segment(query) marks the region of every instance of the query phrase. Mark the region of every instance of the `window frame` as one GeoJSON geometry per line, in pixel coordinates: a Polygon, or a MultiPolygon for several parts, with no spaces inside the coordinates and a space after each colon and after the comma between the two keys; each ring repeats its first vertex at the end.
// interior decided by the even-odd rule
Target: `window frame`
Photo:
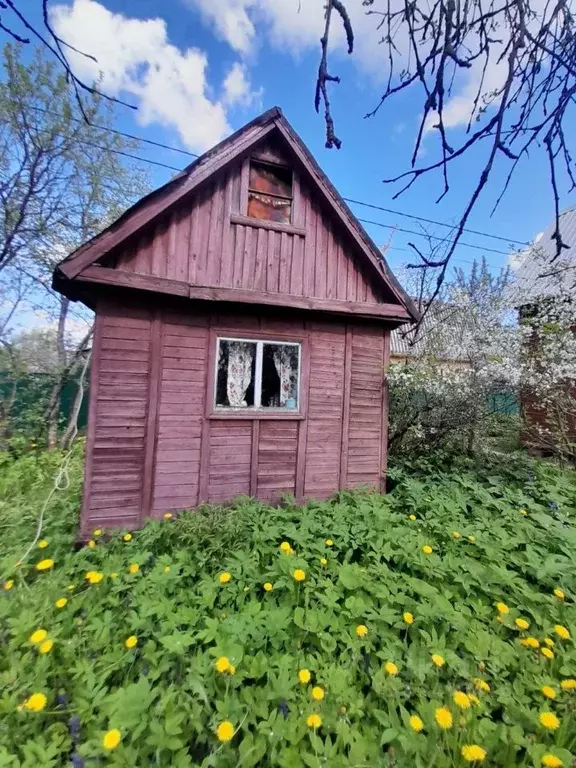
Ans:
{"type": "Polygon", "coordinates": [[[293,168],[289,166],[267,160],[263,160],[257,157],[249,157],[247,160],[246,185],[245,199],[246,203],[244,207],[243,214],[247,217],[256,221],[264,222],[264,224],[275,225],[282,227],[292,226],[294,222],[295,192],[296,184],[296,175],[293,168]],[[251,188],[250,183],[250,172],[253,164],[286,170],[291,174],[291,196],[278,195],[273,193],[263,193],[262,191],[251,188]],[[250,200],[250,193],[264,195],[280,200],[290,201],[290,216],[288,221],[284,222],[278,222],[271,219],[261,219],[256,217],[250,216],[249,212],[250,200]]]}
{"type": "Polygon", "coordinates": [[[211,374],[212,379],[209,392],[209,418],[237,418],[300,419],[304,418],[303,414],[302,393],[303,359],[305,344],[305,340],[290,338],[244,336],[229,334],[222,332],[215,332],[212,346],[214,357],[211,374]],[[245,407],[226,406],[217,404],[218,369],[220,346],[220,341],[237,342],[246,342],[256,344],[256,354],[254,378],[254,405],[245,407]],[[263,348],[265,344],[272,344],[298,347],[297,398],[297,406],[294,410],[283,407],[265,407],[261,406],[263,348]]]}

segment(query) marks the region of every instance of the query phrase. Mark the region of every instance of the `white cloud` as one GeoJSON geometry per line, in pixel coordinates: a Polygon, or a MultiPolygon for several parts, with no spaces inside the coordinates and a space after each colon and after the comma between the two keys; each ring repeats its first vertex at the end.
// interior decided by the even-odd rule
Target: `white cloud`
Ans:
{"type": "Polygon", "coordinates": [[[72,5],[56,5],[51,8],[51,19],[56,31],[64,40],[80,50],[96,57],[97,63],[77,54],[69,53],[76,74],[84,79],[92,80],[102,76],[101,87],[109,95],[131,94],[137,98],[139,108],[135,118],[143,124],[157,123],[177,130],[183,143],[191,150],[205,151],[231,132],[226,109],[234,105],[248,107],[259,93],[253,94],[245,69],[238,64],[233,65],[222,86],[223,95],[220,100],[212,97],[207,73],[208,63],[206,53],[196,48],[188,48],[184,52],[169,42],[165,20],[159,18],[142,20],[114,13],[95,0],[74,0],[72,5]]]}

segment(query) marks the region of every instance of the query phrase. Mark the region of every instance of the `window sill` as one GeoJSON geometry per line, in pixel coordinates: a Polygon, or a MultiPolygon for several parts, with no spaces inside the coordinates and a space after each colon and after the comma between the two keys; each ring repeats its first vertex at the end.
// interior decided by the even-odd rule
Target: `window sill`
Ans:
{"type": "Polygon", "coordinates": [[[297,235],[302,237],[306,237],[306,230],[302,228],[296,227],[290,224],[285,224],[278,222],[267,221],[247,216],[231,213],[231,224],[237,224],[291,234],[297,235]]]}
{"type": "Polygon", "coordinates": [[[241,420],[303,420],[305,417],[301,412],[295,411],[275,410],[273,409],[265,410],[236,409],[226,408],[213,411],[206,418],[217,420],[232,420],[236,419],[241,420]]]}

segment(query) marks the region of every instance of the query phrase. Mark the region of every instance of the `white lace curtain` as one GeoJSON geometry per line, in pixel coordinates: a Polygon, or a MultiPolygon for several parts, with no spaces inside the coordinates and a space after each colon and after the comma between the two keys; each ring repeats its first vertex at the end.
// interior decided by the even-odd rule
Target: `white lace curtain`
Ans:
{"type": "Polygon", "coordinates": [[[253,343],[241,342],[230,342],[229,347],[227,384],[227,394],[230,407],[241,407],[246,406],[245,396],[251,380],[255,346],[253,343]]]}
{"type": "Polygon", "coordinates": [[[289,347],[283,346],[277,348],[273,354],[274,364],[280,380],[280,406],[283,407],[286,405],[286,401],[294,396],[295,390],[296,372],[292,366],[292,357],[289,347]]]}

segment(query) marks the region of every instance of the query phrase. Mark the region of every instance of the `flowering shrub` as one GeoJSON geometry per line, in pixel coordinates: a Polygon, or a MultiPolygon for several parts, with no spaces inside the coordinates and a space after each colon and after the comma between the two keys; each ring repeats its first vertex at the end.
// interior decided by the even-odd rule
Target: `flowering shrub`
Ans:
{"type": "Polygon", "coordinates": [[[21,768],[104,765],[120,767],[257,766],[383,766],[444,768],[482,763],[495,766],[571,766],[576,748],[576,589],[575,476],[537,463],[506,479],[494,468],[480,477],[470,473],[411,475],[396,471],[394,492],[386,496],[347,492],[329,502],[277,509],[246,500],[229,509],[210,509],[150,523],[125,541],[125,531],[93,531],[94,546],[73,551],[77,483],[50,508],[41,537],[49,543],[16,568],[40,502],[44,463],[35,482],[28,464],[21,480],[27,493],[18,495],[17,462],[0,483],[0,515],[6,534],[1,566],[6,585],[0,594],[0,765],[21,768]],[[54,566],[38,571],[35,563],[50,558],[54,566]]]}

